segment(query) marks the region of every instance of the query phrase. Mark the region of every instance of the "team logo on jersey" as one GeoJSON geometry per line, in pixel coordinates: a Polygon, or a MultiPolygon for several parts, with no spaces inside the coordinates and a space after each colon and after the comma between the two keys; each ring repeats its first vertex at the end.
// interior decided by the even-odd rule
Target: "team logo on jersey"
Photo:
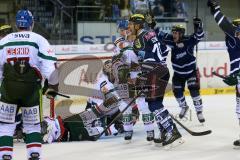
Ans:
{"type": "Polygon", "coordinates": [[[29,55],[30,51],[29,48],[25,47],[20,47],[22,48],[7,48],[7,54],[10,55],[29,55]]]}
{"type": "Polygon", "coordinates": [[[142,47],[139,39],[137,39],[134,44],[135,47],[138,48],[138,49],[142,47]]]}
{"type": "Polygon", "coordinates": [[[179,43],[178,42],[177,47],[182,48],[184,47],[184,43],[179,43]]]}
{"type": "Polygon", "coordinates": [[[16,33],[15,35],[14,33],[14,38],[29,38],[30,36],[30,34],[16,33]]]}

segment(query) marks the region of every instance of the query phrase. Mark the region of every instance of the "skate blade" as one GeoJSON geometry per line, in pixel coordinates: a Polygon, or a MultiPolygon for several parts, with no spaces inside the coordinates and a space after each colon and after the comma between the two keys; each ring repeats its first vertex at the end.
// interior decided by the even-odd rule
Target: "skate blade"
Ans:
{"type": "Polygon", "coordinates": [[[233,149],[238,150],[240,150],[240,146],[234,146],[233,149]]]}
{"type": "Polygon", "coordinates": [[[128,144],[132,143],[132,140],[124,140],[124,144],[128,144]]]}
{"type": "Polygon", "coordinates": [[[163,147],[162,143],[155,143],[155,146],[158,147],[163,147]]]}
{"type": "Polygon", "coordinates": [[[152,145],[154,143],[153,140],[151,141],[147,141],[147,145],[152,145]]]}
{"type": "Polygon", "coordinates": [[[175,148],[179,146],[185,142],[182,138],[180,138],[176,140],[172,143],[165,146],[163,146],[164,150],[169,150],[175,148]]]}

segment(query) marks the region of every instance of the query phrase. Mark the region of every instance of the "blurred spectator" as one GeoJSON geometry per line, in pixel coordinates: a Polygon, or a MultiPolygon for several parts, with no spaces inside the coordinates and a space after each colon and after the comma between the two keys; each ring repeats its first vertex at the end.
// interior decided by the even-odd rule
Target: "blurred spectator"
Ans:
{"type": "Polygon", "coordinates": [[[181,18],[186,17],[187,17],[187,14],[184,2],[183,2],[179,0],[175,0],[173,5],[174,7],[173,12],[174,10],[173,16],[178,17],[180,18],[181,16],[181,18]]]}
{"type": "Polygon", "coordinates": [[[119,7],[120,1],[118,0],[102,0],[103,7],[102,8],[100,12],[99,20],[100,19],[104,18],[102,17],[106,18],[109,18],[115,20],[120,18],[120,12],[119,7]]]}
{"type": "Polygon", "coordinates": [[[145,13],[149,12],[149,1],[147,0],[134,0],[133,7],[133,13],[136,13],[147,14],[145,13]]]}
{"type": "Polygon", "coordinates": [[[152,11],[153,15],[158,17],[162,17],[164,14],[164,7],[161,2],[162,1],[159,1],[155,0],[157,1],[153,4],[155,5],[152,11]]]}
{"type": "Polygon", "coordinates": [[[175,0],[161,0],[161,4],[163,5],[164,9],[165,13],[164,11],[164,16],[167,17],[172,17],[173,7],[174,9],[173,4],[175,0]]]}
{"type": "Polygon", "coordinates": [[[120,16],[121,14],[121,18],[127,18],[131,15],[131,11],[130,4],[131,3],[130,0],[120,0],[120,4],[119,7],[121,12],[120,16]]]}
{"type": "Polygon", "coordinates": [[[116,20],[120,18],[120,13],[119,4],[120,4],[118,0],[113,0],[112,5],[112,19],[115,20],[116,20]]]}

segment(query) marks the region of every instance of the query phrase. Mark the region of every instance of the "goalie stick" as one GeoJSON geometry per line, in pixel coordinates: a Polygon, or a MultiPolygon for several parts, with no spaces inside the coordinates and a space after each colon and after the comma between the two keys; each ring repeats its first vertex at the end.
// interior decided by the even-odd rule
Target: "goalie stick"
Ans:
{"type": "Polygon", "coordinates": [[[104,128],[104,130],[97,136],[95,140],[97,140],[109,129],[112,124],[114,124],[115,121],[119,119],[122,114],[132,105],[130,104],[133,104],[138,97],[144,92],[140,91],[128,104],[125,108],[121,111],[120,112],[111,122],[111,123],[106,126],[106,128],[104,128]]]}

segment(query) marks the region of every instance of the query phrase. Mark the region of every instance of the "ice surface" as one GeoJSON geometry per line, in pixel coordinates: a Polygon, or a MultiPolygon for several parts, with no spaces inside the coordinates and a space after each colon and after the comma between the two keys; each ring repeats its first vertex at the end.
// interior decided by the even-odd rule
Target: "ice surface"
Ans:
{"type": "MultiPolygon", "coordinates": [[[[213,96],[203,96],[204,111],[204,115],[206,119],[206,123],[204,127],[199,125],[198,121],[196,119],[196,115],[190,97],[187,97],[187,101],[192,110],[192,121],[186,120],[188,121],[182,122],[192,130],[200,131],[201,130],[211,129],[213,133],[209,135],[200,137],[193,137],[179,127],[185,141],[185,143],[177,147],[170,150],[165,150],[160,147],[156,147],[155,144],[148,144],[145,139],[146,134],[145,133],[141,122],[137,123],[134,129],[134,134],[132,143],[128,144],[125,144],[122,136],[112,137],[106,137],[96,142],[90,142],[86,141],[82,142],[59,143],[43,145],[43,160],[228,160],[240,160],[240,150],[233,149],[233,141],[238,138],[240,130],[235,112],[235,95],[215,95],[213,96]]],[[[22,160],[26,159],[26,152],[25,145],[21,143],[17,143],[14,147],[14,160],[22,160]]],[[[176,101],[173,97],[167,97],[164,102],[165,106],[175,115],[179,112],[176,101]]],[[[190,115],[188,112],[188,119],[190,115]]]]}

